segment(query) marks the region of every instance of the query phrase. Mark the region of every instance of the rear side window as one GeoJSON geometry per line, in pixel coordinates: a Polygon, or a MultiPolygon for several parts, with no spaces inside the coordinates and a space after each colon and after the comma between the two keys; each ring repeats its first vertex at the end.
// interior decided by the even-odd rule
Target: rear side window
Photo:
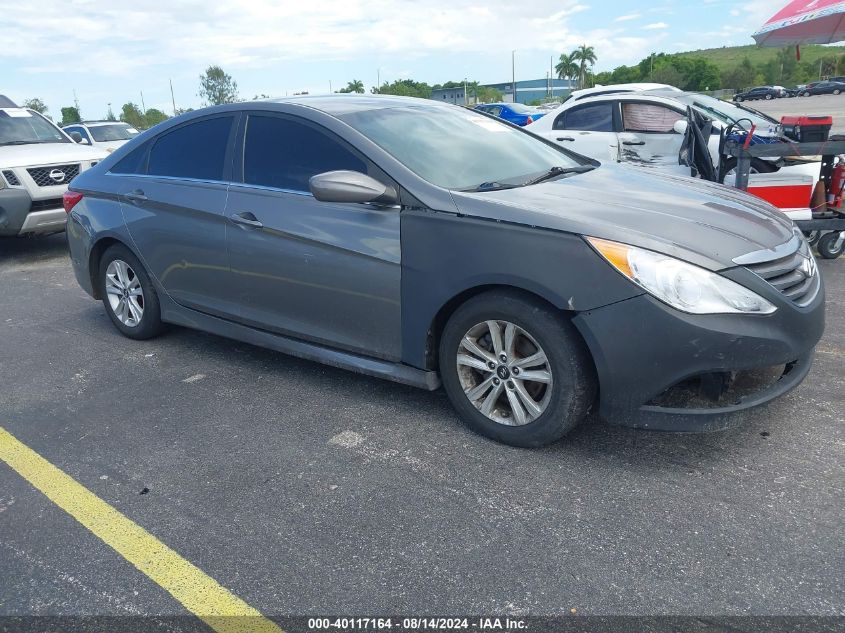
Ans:
{"type": "Polygon", "coordinates": [[[110,172],[117,174],[142,174],[146,173],[145,166],[146,160],[146,154],[149,147],[148,141],[132,151],[112,167],[110,172]]]}
{"type": "Polygon", "coordinates": [[[152,175],[209,180],[224,180],[225,160],[228,142],[234,117],[227,116],[203,120],[185,125],[158,137],[149,155],[148,173],[152,175]]]}
{"type": "Polygon", "coordinates": [[[314,175],[335,170],[349,170],[367,173],[367,164],[338,140],[309,125],[290,119],[280,117],[253,115],[248,118],[244,152],[244,183],[305,192],[309,191],[309,179],[314,175]]]}
{"type": "Polygon", "coordinates": [[[577,130],[601,132],[614,132],[613,115],[613,102],[604,102],[576,107],[561,114],[554,120],[554,129],[577,130]]]}

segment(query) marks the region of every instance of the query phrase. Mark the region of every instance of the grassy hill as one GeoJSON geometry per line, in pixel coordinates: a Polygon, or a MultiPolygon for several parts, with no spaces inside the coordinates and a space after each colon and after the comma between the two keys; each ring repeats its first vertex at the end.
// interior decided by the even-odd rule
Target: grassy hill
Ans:
{"type": "MultiPolygon", "coordinates": [[[[747,57],[756,66],[761,66],[775,59],[781,49],[760,47],[753,45],[744,46],[726,47],[684,52],[677,54],[682,57],[693,58],[703,58],[717,65],[723,71],[737,67],[747,57]]],[[[838,56],[845,55],[845,46],[826,46],[811,45],[801,47],[801,63],[817,63],[823,58],[830,60],[838,56]]]]}

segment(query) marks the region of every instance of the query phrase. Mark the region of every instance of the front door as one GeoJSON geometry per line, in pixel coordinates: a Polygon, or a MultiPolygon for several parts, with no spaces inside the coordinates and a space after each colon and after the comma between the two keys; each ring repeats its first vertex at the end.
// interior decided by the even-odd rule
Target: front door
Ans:
{"type": "Polygon", "coordinates": [[[241,166],[243,184],[232,184],[226,208],[228,249],[232,274],[241,308],[239,319],[252,326],[385,359],[398,361],[401,355],[400,336],[400,209],[361,204],[318,202],[309,192],[308,178],[319,173],[342,169],[363,172],[387,183],[386,176],[350,146],[320,126],[300,118],[278,114],[257,112],[249,114],[245,123],[243,160],[241,166]]]}
{"type": "Polygon", "coordinates": [[[619,135],[621,162],[644,167],[657,168],[664,172],[669,171],[684,175],[690,175],[689,168],[679,165],[679,153],[685,136],[673,130],[675,123],[680,120],[686,120],[686,114],[661,104],[638,101],[623,101],[621,102],[622,130],[619,135]]]}

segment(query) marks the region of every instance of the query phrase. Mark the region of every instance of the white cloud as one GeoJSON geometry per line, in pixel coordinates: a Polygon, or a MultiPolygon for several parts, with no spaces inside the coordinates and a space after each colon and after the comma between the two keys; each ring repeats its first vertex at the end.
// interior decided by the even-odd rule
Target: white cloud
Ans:
{"type": "Polygon", "coordinates": [[[658,22],[656,23],[652,23],[647,25],[642,28],[645,30],[658,30],[667,29],[669,25],[664,22],[658,22]]]}
{"type": "Polygon", "coordinates": [[[614,22],[622,22],[634,20],[639,19],[642,15],[639,13],[633,13],[631,14],[623,15],[615,18],[614,22]]]}
{"type": "Polygon", "coordinates": [[[128,10],[124,4],[105,0],[45,0],[38,3],[23,3],[3,17],[3,31],[16,33],[16,46],[0,48],[0,60],[10,60],[30,73],[72,71],[82,68],[98,74],[123,74],[137,69],[172,64],[199,66],[216,63],[228,69],[269,67],[283,61],[340,61],[363,56],[404,57],[410,59],[433,53],[486,52],[495,42],[507,42],[507,48],[526,50],[557,50],[557,44],[574,37],[569,22],[571,16],[589,8],[578,0],[534,0],[529,11],[517,3],[507,3],[492,9],[477,0],[416,0],[410,3],[393,0],[322,0],[318,3],[269,0],[235,0],[217,3],[203,0],[148,0],[142,9],[128,10]]]}

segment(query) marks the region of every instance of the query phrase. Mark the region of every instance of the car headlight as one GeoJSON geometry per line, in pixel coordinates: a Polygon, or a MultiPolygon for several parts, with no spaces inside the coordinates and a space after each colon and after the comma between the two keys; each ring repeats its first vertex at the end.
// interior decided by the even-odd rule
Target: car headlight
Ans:
{"type": "Polygon", "coordinates": [[[616,242],[590,237],[586,237],[590,244],[617,270],[656,298],[681,311],[693,314],[720,314],[724,313],[769,314],[775,312],[776,307],[752,291],[722,276],[681,260],[651,251],[616,242]]]}

